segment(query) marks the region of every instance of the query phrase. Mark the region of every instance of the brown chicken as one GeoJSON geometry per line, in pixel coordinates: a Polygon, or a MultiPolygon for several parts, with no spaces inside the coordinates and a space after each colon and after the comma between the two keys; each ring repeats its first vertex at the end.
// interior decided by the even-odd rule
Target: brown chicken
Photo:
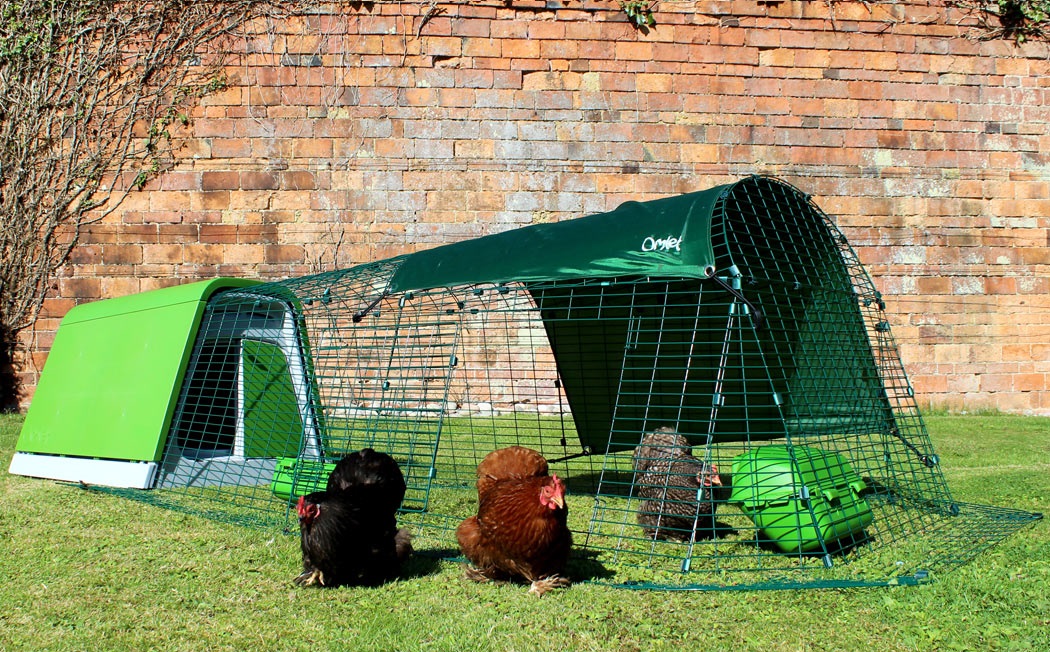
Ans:
{"type": "Polygon", "coordinates": [[[728,487],[724,487],[716,466],[695,458],[688,440],[670,427],[662,427],[645,436],[633,456],[636,495],[643,499],[637,513],[638,522],[649,536],[654,538],[684,540],[710,538],[715,535],[715,513],[718,503],[728,497],[728,487]]]}
{"type": "Polygon", "coordinates": [[[478,514],[464,520],[457,529],[457,539],[462,552],[473,565],[467,569],[467,576],[476,581],[491,581],[524,580],[531,583],[529,592],[540,595],[554,588],[569,585],[569,580],[561,576],[565,569],[572,543],[571,534],[568,528],[564,485],[557,475],[549,475],[547,462],[540,453],[519,445],[491,452],[483,459],[477,468],[478,514]]]}

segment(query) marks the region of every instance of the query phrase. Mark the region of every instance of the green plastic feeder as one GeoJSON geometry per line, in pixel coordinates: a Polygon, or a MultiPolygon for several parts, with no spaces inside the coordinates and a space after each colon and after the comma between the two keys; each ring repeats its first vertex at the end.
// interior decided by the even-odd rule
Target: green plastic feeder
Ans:
{"type": "Polygon", "coordinates": [[[769,445],[753,449],[734,458],[732,469],[733,487],[729,502],[737,504],[761,531],[764,536],[784,552],[814,552],[845,539],[858,537],[873,520],[872,510],[861,494],[868,487],[841,455],[806,446],[769,445]]]}
{"type": "Polygon", "coordinates": [[[278,458],[271,485],[271,489],[274,495],[283,500],[291,502],[312,492],[326,490],[328,476],[337,464],[333,462],[328,463],[317,461],[292,458],[278,458]]]}

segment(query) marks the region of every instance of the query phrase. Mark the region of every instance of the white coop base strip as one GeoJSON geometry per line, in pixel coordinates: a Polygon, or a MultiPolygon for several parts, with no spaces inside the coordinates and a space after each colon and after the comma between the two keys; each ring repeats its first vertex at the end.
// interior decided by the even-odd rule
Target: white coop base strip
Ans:
{"type": "Polygon", "coordinates": [[[150,489],[153,485],[158,465],[154,462],[142,462],[106,460],[34,454],[15,452],[9,470],[11,474],[73,482],[80,482],[122,488],[150,489]]]}

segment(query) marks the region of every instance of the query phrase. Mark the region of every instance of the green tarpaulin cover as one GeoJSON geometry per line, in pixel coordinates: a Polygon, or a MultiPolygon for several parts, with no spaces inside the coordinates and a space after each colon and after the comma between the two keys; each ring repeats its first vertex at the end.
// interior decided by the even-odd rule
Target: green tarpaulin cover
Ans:
{"type": "Polygon", "coordinates": [[[714,256],[711,241],[711,216],[716,199],[731,186],[725,185],[698,192],[645,202],[627,202],[613,211],[556,223],[540,224],[423,251],[407,256],[393,277],[389,289],[390,293],[479,283],[513,281],[525,282],[641,275],[658,277],[705,278],[714,273],[714,256]]]}

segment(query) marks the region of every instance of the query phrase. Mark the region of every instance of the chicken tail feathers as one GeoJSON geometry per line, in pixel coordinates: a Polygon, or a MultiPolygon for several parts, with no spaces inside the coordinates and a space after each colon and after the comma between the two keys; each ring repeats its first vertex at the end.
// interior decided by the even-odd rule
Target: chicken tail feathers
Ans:
{"type": "Polygon", "coordinates": [[[413,552],[413,547],[411,543],[411,534],[407,528],[401,528],[396,532],[394,539],[396,556],[399,562],[405,561],[413,552]]]}

